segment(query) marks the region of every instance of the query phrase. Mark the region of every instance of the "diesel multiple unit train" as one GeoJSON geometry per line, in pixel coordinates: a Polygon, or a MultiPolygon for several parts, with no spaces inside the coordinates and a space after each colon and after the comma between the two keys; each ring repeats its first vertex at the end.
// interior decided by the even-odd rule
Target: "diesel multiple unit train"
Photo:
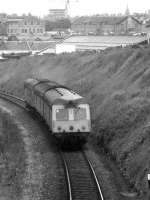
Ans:
{"type": "Polygon", "coordinates": [[[88,136],[91,131],[91,127],[90,110],[89,105],[84,98],[73,91],[69,88],[52,81],[45,79],[27,79],[24,84],[25,98],[26,103],[28,108],[34,110],[40,114],[45,121],[51,131],[52,135],[53,135],[61,142],[76,143],[80,143],[82,144],[86,142],[88,136]]]}

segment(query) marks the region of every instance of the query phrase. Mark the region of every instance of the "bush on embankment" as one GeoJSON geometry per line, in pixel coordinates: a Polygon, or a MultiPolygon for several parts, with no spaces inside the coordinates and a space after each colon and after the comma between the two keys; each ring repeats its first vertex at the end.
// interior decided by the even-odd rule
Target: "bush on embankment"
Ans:
{"type": "Polygon", "coordinates": [[[27,58],[23,58],[19,60],[11,60],[1,63],[0,62],[1,75],[0,73],[1,86],[2,88],[18,95],[23,96],[23,80],[30,77],[37,77],[48,78],[71,87],[84,96],[86,96],[91,105],[92,111],[93,133],[100,146],[103,146],[110,154],[117,163],[125,177],[130,181],[130,183],[138,189],[145,191],[147,186],[146,175],[150,169],[149,161],[150,162],[149,154],[150,144],[149,134],[150,130],[149,126],[150,114],[150,47],[134,49],[130,47],[125,48],[117,48],[102,52],[103,53],[82,53],[64,54],[56,56],[39,56],[27,58]]]}

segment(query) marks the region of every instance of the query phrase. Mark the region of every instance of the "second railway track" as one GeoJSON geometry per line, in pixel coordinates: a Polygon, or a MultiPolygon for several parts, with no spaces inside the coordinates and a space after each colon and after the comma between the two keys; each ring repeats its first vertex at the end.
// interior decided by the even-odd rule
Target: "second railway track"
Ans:
{"type": "Polygon", "coordinates": [[[77,151],[73,152],[69,151],[71,152],[61,152],[61,156],[64,164],[66,176],[66,180],[68,187],[68,200],[104,200],[104,199],[100,186],[99,182],[96,176],[96,174],[93,168],[91,163],[88,159],[86,155],[83,151],[77,151]]]}
{"type": "Polygon", "coordinates": [[[12,95],[8,93],[4,92],[0,90],[0,98],[2,98],[15,104],[18,106],[20,106],[22,108],[27,109],[26,106],[26,102],[22,99],[14,95],[12,95]]]}
{"type": "Polygon", "coordinates": [[[26,102],[22,99],[18,97],[7,93],[2,91],[0,91],[0,98],[2,98],[15,104],[25,109],[26,109],[26,102]]]}

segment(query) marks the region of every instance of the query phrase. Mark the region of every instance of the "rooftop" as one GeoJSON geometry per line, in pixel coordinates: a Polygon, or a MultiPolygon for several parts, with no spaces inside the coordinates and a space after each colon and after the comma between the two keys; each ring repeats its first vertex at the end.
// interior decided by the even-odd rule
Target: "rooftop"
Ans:
{"type": "Polygon", "coordinates": [[[110,16],[106,17],[96,16],[91,17],[85,16],[82,17],[80,17],[74,21],[73,20],[73,24],[77,24],[90,23],[94,24],[99,23],[107,24],[112,25],[117,24],[123,21],[129,17],[131,17],[134,21],[135,19],[138,23],[142,23],[134,17],[132,16],[122,16],[118,17],[110,16]]]}

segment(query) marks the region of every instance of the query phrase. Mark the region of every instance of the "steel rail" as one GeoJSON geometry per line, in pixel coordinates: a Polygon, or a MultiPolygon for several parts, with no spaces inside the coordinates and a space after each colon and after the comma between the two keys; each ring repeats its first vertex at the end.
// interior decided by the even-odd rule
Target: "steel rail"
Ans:
{"type": "Polygon", "coordinates": [[[65,172],[67,180],[67,184],[69,196],[69,200],[72,200],[72,195],[71,182],[69,174],[68,166],[66,162],[65,158],[62,152],[60,152],[61,158],[62,158],[65,169],[65,172]]]}
{"type": "Polygon", "coordinates": [[[22,99],[14,95],[4,92],[0,90],[0,98],[6,99],[6,100],[16,104],[21,107],[24,108],[26,108],[26,102],[22,99]]]}
{"type": "Polygon", "coordinates": [[[89,165],[91,171],[94,177],[95,182],[97,186],[100,198],[102,199],[100,200],[104,200],[104,199],[101,189],[100,184],[98,180],[97,176],[91,162],[87,157],[85,152],[83,151],[84,156],[86,160],[89,165]]]}

